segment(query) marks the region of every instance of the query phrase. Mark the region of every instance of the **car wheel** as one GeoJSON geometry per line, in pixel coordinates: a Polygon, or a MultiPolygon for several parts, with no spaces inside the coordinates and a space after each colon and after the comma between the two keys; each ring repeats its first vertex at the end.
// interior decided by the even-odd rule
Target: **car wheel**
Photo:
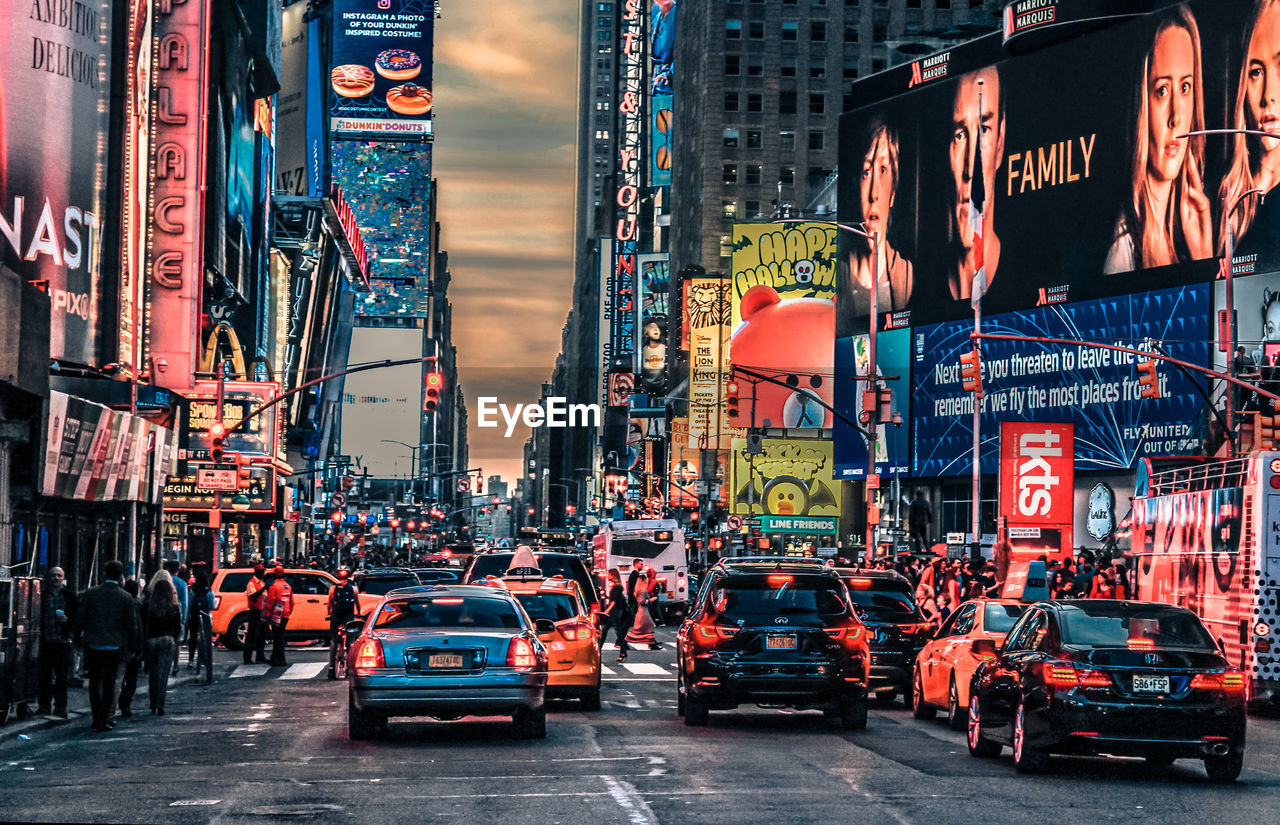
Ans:
{"type": "Polygon", "coordinates": [[[840,707],[840,726],[842,730],[862,730],[866,728],[868,723],[868,702],[864,699],[846,700],[842,701],[840,707]]]}
{"type": "Polygon", "coordinates": [[[892,704],[897,699],[898,693],[896,690],[885,690],[874,693],[877,701],[883,704],[892,704]]]}
{"type": "Polygon", "coordinates": [[[684,721],[686,726],[707,726],[709,722],[709,704],[692,693],[685,698],[685,706],[684,721]]]}
{"type": "Polygon", "coordinates": [[[546,737],[546,711],[544,706],[534,710],[522,707],[513,714],[513,725],[515,737],[522,739],[541,739],[546,737]]]}
{"type": "Polygon", "coordinates": [[[683,684],[683,675],[677,674],[677,689],[676,708],[678,717],[684,717],[686,712],[686,699],[683,684]]]}
{"type": "Polygon", "coordinates": [[[1026,741],[1027,737],[1025,726],[1026,718],[1025,704],[1020,702],[1015,717],[1013,735],[1013,754],[1015,766],[1018,772],[1025,774],[1043,773],[1049,768],[1049,755],[1047,751],[1033,746],[1026,741]]]}
{"type": "Polygon", "coordinates": [[[912,705],[913,717],[917,719],[926,720],[935,718],[936,714],[936,709],[925,702],[923,692],[922,678],[918,668],[915,672],[913,680],[912,699],[912,705]]]}
{"type": "Polygon", "coordinates": [[[1206,773],[1211,781],[1217,783],[1231,783],[1236,781],[1242,771],[1243,765],[1243,751],[1236,751],[1225,756],[1216,756],[1206,757],[1204,761],[1206,773]]]}
{"type": "Polygon", "coordinates": [[[962,731],[966,729],[967,721],[966,712],[959,702],[958,690],[953,673],[950,681],[948,695],[948,727],[954,731],[962,731]]]}
{"type": "Polygon", "coordinates": [[[994,758],[999,756],[1002,750],[1000,743],[992,741],[984,737],[981,730],[981,717],[979,699],[976,693],[971,689],[969,708],[967,716],[967,742],[970,755],[977,758],[994,758]]]}
{"type": "Polygon", "coordinates": [[[586,711],[597,711],[601,710],[601,687],[599,679],[593,689],[581,697],[582,708],[586,711]]]}
{"type": "Polygon", "coordinates": [[[376,723],[373,712],[359,709],[354,702],[354,697],[349,691],[348,725],[349,739],[353,741],[361,741],[371,739],[375,733],[376,723]]]}
{"type": "Polygon", "coordinates": [[[227,632],[221,636],[225,648],[232,650],[243,650],[246,644],[249,622],[248,614],[242,614],[235,617],[229,625],[227,632]]]}

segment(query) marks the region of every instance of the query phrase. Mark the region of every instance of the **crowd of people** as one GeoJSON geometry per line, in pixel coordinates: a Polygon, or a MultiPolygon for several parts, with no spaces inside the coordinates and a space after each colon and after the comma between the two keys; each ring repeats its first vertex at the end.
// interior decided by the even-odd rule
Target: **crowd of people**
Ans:
{"type": "Polygon", "coordinates": [[[645,565],[643,559],[635,559],[627,578],[627,585],[623,588],[621,572],[618,568],[610,568],[606,575],[605,599],[600,609],[601,627],[599,642],[602,650],[610,629],[614,634],[614,646],[619,652],[617,662],[625,662],[632,645],[646,646],[651,650],[663,649],[656,639],[656,622],[662,618],[655,614],[659,601],[660,580],[655,569],[645,565]]]}

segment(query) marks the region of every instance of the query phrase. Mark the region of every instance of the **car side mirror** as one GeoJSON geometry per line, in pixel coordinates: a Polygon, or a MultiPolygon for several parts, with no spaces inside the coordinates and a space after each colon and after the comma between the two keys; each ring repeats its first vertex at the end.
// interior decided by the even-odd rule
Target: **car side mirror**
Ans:
{"type": "Polygon", "coordinates": [[[1220,650],[1223,653],[1224,657],[1227,653],[1226,646],[1224,641],[1221,637],[1217,637],[1216,641],[1218,646],[1220,650]]]}
{"type": "Polygon", "coordinates": [[[537,634],[542,635],[553,633],[556,628],[555,624],[552,620],[544,618],[539,618],[534,620],[534,626],[537,634]]]}
{"type": "Polygon", "coordinates": [[[992,659],[997,658],[999,652],[994,641],[986,638],[980,638],[973,641],[972,646],[972,653],[977,657],[987,659],[992,659]]]}
{"type": "Polygon", "coordinates": [[[346,623],[344,627],[344,631],[346,635],[348,643],[361,634],[364,624],[364,620],[353,620],[346,623]]]}

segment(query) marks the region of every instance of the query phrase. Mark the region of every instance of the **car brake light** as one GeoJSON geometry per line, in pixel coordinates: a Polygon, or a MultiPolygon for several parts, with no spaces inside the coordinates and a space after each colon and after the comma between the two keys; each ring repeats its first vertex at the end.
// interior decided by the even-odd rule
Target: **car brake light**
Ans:
{"type": "Polygon", "coordinates": [[[830,637],[836,639],[845,639],[849,641],[855,641],[861,637],[863,627],[861,625],[852,627],[825,629],[824,632],[830,637]]]}
{"type": "Polygon", "coordinates": [[[724,638],[732,638],[737,632],[737,627],[728,627],[717,625],[699,625],[699,635],[705,639],[724,638]]]}
{"type": "Polygon", "coordinates": [[[559,628],[561,634],[567,641],[573,641],[590,639],[592,635],[592,628],[589,624],[575,622],[563,626],[559,628]]]}
{"type": "Polygon", "coordinates": [[[454,605],[463,604],[463,598],[437,598],[432,600],[432,604],[454,605]]]}
{"type": "Polygon", "coordinates": [[[1103,671],[1095,670],[1082,669],[1077,672],[1081,687],[1103,687],[1107,688],[1111,687],[1112,683],[1110,676],[1103,671]]]}
{"type": "Polygon", "coordinates": [[[1046,683],[1055,687],[1076,687],[1080,684],[1076,668],[1069,664],[1050,664],[1045,666],[1044,677],[1046,683]]]}
{"type": "Polygon", "coordinates": [[[767,578],[769,585],[773,587],[777,587],[784,586],[791,583],[794,579],[794,577],[790,575],[769,575],[767,578]]]}
{"type": "Polygon", "coordinates": [[[521,637],[516,637],[511,642],[508,653],[507,666],[517,668],[533,668],[536,663],[536,658],[532,644],[528,639],[521,637]]]}
{"type": "Polygon", "coordinates": [[[1202,673],[1195,676],[1191,683],[1192,689],[1197,689],[1215,691],[1242,691],[1245,685],[1243,673],[1233,669],[1220,673],[1202,673]]]}
{"type": "Polygon", "coordinates": [[[872,582],[872,580],[868,578],[851,578],[846,580],[846,586],[855,589],[870,589],[872,582]]]}
{"type": "Polygon", "coordinates": [[[380,668],[385,667],[384,652],[380,642],[374,639],[366,639],[361,644],[357,652],[355,664],[356,670],[365,669],[380,668]]]}
{"type": "Polygon", "coordinates": [[[1154,649],[1155,645],[1153,640],[1145,638],[1129,638],[1127,645],[1130,650],[1149,650],[1154,649]]]}

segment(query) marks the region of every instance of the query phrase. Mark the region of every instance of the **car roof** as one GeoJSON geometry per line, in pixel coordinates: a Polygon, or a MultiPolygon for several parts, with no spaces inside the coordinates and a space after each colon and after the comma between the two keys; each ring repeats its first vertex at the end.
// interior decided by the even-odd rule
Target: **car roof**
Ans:
{"type": "Polygon", "coordinates": [[[479,598],[490,598],[497,597],[505,600],[512,597],[503,589],[485,586],[448,584],[431,584],[405,587],[392,590],[385,595],[383,599],[433,595],[457,596],[479,598]]]}
{"type": "Polygon", "coordinates": [[[910,587],[910,581],[895,571],[873,570],[858,568],[839,567],[835,568],[838,575],[845,579],[858,578],[904,585],[910,587]]]}
{"type": "Polygon", "coordinates": [[[716,566],[727,566],[748,563],[775,563],[796,564],[820,566],[826,566],[826,559],[794,556],[748,556],[726,557],[719,560],[716,566]]]}
{"type": "Polygon", "coordinates": [[[414,572],[408,569],[368,569],[361,571],[357,571],[354,575],[364,578],[375,577],[414,577],[414,572]]]}
{"type": "Polygon", "coordinates": [[[731,575],[762,575],[779,573],[801,575],[821,575],[836,578],[834,571],[824,565],[785,563],[777,561],[767,562],[738,562],[721,566],[722,570],[731,575]]]}

